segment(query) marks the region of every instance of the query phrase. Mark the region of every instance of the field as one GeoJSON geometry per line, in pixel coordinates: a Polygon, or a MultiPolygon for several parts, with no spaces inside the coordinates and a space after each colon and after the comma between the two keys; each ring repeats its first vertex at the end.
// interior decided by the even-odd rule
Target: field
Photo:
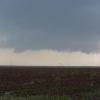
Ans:
{"type": "Polygon", "coordinates": [[[5,97],[1,97],[0,100],[74,100],[70,97],[64,96],[33,96],[21,97],[17,97],[7,96],[3,96],[5,97]]]}
{"type": "Polygon", "coordinates": [[[32,96],[20,97],[6,96],[4,96],[0,97],[0,100],[100,100],[100,97],[96,97],[95,95],[95,97],[91,96],[77,97],[73,98],[74,97],[64,96],[42,96],[36,95],[38,96],[32,96]]]}
{"type": "Polygon", "coordinates": [[[53,67],[55,68],[49,67],[33,67],[27,66],[29,67],[22,67],[24,66],[19,67],[11,66],[13,67],[7,66],[1,66],[0,69],[0,100],[100,100],[100,68],[88,68],[80,67],[82,68],[67,67],[69,68],[63,67],[53,67]]]}

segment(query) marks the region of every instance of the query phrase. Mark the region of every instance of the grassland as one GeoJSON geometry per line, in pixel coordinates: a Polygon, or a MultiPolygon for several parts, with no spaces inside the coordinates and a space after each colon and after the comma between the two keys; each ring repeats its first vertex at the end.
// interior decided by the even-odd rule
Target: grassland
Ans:
{"type": "Polygon", "coordinates": [[[49,68],[43,67],[17,67],[13,66],[15,67],[0,67],[0,100],[100,100],[100,68],[83,68],[69,68],[61,67],[63,68],[53,67],[55,68],[47,67],[49,68]]]}
{"type": "Polygon", "coordinates": [[[30,96],[24,97],[20,97],[6,96],[2,96],[4,97],[0,97],[0,100],[74,100],[70,97],[66,96],[30,96]]]}

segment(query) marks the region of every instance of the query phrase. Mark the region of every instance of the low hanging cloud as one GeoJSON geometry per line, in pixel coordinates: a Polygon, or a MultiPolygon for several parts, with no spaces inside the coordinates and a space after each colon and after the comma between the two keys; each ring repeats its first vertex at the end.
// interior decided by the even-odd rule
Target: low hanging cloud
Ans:
{"type": "Polygon", "coordinates": [[[7,44],[8,40],[6,36],[0,34],[0,47],[5,47],[7,44]]]}
{"type": "Polygon", "coordinates": [[[100,53],[86,53],[79,51],[72,51],[74,52],[68,51],[64,51],[48,50],[49,49],[41,50],[32,51],[34,50],[28,50],[21,52],[14,52],[16,51],[12,48],[13,49],[6,48],[4,49],[0,49],[0,65],[34,65],[35,67],[35,65],[39,66],[37,65],[44,66],[42,65],[49,66],[60,66],[58,65],[67,66],[99,66],[100,64],[100,53]]]}

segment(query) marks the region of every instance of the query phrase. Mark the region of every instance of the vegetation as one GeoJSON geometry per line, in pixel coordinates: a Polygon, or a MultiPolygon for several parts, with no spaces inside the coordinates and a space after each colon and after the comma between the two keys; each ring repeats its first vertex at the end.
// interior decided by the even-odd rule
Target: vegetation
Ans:
{"type": "Polygon", "coordinates": [[[100,69],[98,68],[44,68],[24,67],[13,67],[15,68],[9,67],[1,67],[0,70],[0,96],[1,94],[0,100],[95,100],[100,99],[100,69]]]}
{"type": "Polygon", "coordinates": [[[6,96],[2,96],[4,97],[0,97],[0,100],[74,100],[70,97],[66,96],[30,96],[24,97],[20,97],[6,96]]]}

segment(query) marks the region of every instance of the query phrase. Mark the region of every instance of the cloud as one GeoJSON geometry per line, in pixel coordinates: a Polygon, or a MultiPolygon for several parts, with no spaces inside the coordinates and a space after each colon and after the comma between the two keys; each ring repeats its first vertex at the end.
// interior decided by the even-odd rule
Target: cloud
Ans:
{"type": "Polygon", "coordinates": [[[100,53],[86,53],[79,51],[72,51],[74,52],[68,51],[64,51],[48,50],[48,49],[33,51],[35,50],[28,50],[21,52],[15,52],[15,49],[11,48],[6,48],[4,49],[0,49],[0,64],[3,65],[40,65],[55,66],[63,65],[64,66],[89,66],[87,65],[94,66],[99,66],[100,64],[100,53]]]}
{"type": "Polygon", "coordinates": [[[7,44],[8,40],[6,36],[0,35],[0,47],[8,45],[7,44]]]}

